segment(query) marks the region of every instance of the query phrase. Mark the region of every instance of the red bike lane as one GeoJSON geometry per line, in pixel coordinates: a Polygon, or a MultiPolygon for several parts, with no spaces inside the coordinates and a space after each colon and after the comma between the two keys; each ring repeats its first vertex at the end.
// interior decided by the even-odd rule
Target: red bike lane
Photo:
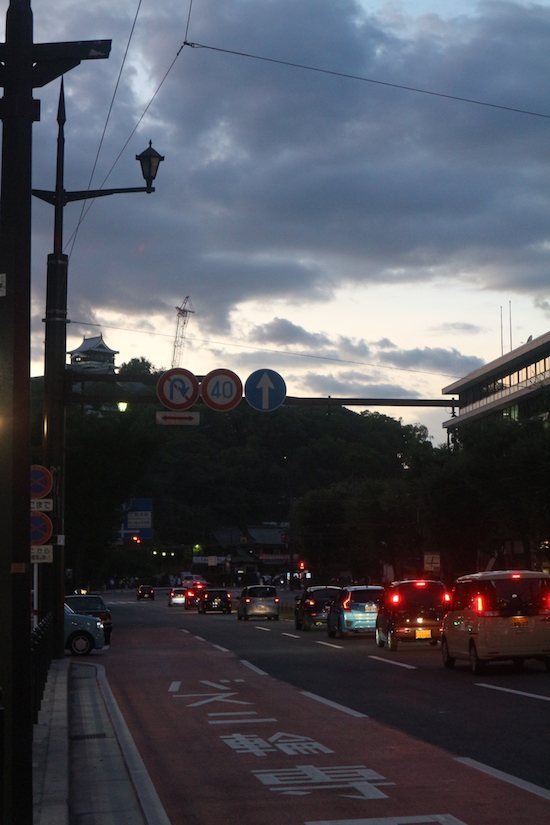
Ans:
{"type": "Polygon", "coordinates": [[[126,645],[104,660],[107,679],[172,825],[322,825],[519,825],[546,825],[550,820],[550,791],[510,783],[459,760],[451,753],[425,743],[262,673],[230,652],[182,630],[142,631],[139,647],[126,645]]]}

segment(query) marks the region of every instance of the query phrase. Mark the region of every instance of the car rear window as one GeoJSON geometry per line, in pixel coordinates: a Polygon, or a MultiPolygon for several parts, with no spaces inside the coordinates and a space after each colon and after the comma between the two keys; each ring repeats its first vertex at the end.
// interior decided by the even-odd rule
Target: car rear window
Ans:
{"type": "Polygon", "coordinates": [[[255,598],[265,598],[274,597],[276,594],[276,588],[271,586],[258,586],[249,588],[248,595],[255,598]]]}
{"type": "Polygon", "coordinates": [[[317,600],[330,599],[334,599],[339,592],[341,588],[327,588],[325,589],[317,589],[309,591],[306,595],[306,598],[309,598],[317,600]]]}
{"type": "Polygon", "coordinates": [[[416,582],[407,582],[389,590],[389,601],[399,607],[415,609],[419,607],[428,608],[432,608],[441,607],[446,591],[444,584],[437,582],[425,582],[421,584],[416,582]],[[395,596],[400,597],[395,601],[395,596]]]}
{"type": "Polygon", "coordinates": [[[498,611],[503,616],[522,615],[533,615],[539,612],[541,608],[550,607],[550,581],[547,577],[535,578],[514,578],[510,577],[484,581],[478,589],[479,594],[484,598],[483,610],[498,611]]]}
{"type": "Polygon", "coordinates": [[[351,591],[351,601],[355,603],[366,604],[372,602],[379,604],[384,591],[364,588],[366,589],[355,590],[351,591]]]}

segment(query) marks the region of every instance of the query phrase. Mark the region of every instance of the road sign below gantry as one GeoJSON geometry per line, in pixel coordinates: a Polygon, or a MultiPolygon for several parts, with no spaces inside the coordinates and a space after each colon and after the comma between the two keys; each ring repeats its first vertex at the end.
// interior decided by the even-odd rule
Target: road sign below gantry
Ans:
{"type": "Polygon", "coordinates": [[[234,373],[228,369],[220,368],[212,371],[205,376],[201,383],[201,396],[204,402],[209,408],[219,411],[227,411],[237,407],[242,398],[243,387],[240,378],[234,373]]]}
{"type": "Polygon", "coordinates": [[[180,368],[174,368],[163,373],[157,383],[157,395],[161,403],[170,410],[184,410],[190,408],[197,401],[199,394],[199,384],[195,375],[187,370],[180,368]]]}
{"type": "Polygon", "coordinates": [[[261,411],[271,411],[277,409],[284,401],[286,397],[286,384],[281,375],[274,371],[269,369],[260,369],[251,374],[248,378],[245,384],[245,396],[249,404],[255,409],[261,411]]]}

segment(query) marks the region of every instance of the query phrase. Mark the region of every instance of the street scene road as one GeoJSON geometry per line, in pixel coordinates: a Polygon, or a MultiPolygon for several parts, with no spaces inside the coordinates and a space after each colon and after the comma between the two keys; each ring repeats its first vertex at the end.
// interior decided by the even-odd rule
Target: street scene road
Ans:
{"type": "Polygon", "coordinates": [[[155,601],[138,602],[133,591],[105,594],[116,621],[111,647],[92,659],[102,664],[117,702],[172,824],[224,822],[231,823],[343,823],[357,825],[403,825],[433,822],[473,825],[548,821],[550,797],[547,720],[550,680],[542,664],[533,661],[517,672],[509,664],[493,665],[480,679],[459,663],[453,672],[443,669],[439,647],[404,647],[393,653],[377,647],[372,636],[358,636],[345,641],[329,639],[324,628],[296,632],[292,620],[237,622],[236,615],[206,614],[167,607],[166,594],[157,590],[155,601]]]}

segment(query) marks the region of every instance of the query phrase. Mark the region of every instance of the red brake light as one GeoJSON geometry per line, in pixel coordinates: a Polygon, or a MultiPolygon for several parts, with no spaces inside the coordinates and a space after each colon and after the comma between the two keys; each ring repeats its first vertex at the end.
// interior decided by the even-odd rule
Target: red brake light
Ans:
{"type": "Polygon", "coordinates": [[[415,584],[416,587],[424,587],[426,586],[426,582],[424,581],[416,581],[415,584]]]}
{"type": "Polygon", "coordinates": [[[397,604],[400,602],[401,598],[399,593],[394,593],[393,595],[392,593],[391,600],[392,604],[397,604]]]}
{"type": "Polygon", "coordinates": [[[275,597],[274,600],[275,603],[279,603],[280,600],[279,597],[275,597]]]}
{"type": "Polygon", "coordinates": [[[304,603],[309,606],[313,606],[315,605],[315,601],[313,599],[309,599],[304,603]]]}
{"type": "Polygon", "coordinates": [[[484,609],[484,602],[483,597],[478,595],[475,600],[476,602],[476,607],[478,614],[482,613],[484,609]]]}
{"type": "Polygon", "coordinates": [[[521,578],[521,574],[517,573],[516,574],[512,574],[512,577],[510,578],[517,579],[521,578]]]}
{"type": "Polygon", "coordinates": [[[445,592],[443,597],[443,601],[446,603],[450,603],[451,601],[451,595],[447,592],[445,592]]]}

